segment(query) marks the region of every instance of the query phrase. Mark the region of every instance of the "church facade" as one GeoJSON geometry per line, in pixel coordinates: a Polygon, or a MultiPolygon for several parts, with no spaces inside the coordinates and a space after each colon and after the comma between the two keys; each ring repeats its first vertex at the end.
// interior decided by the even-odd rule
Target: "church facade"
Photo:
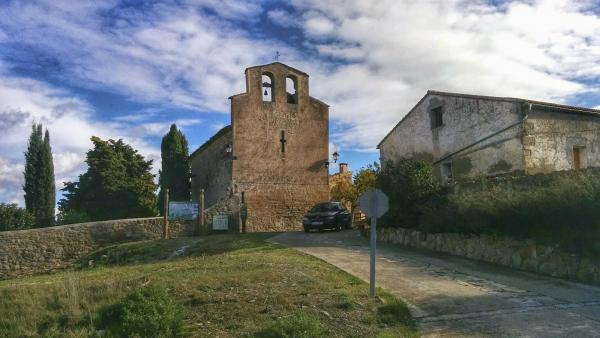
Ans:
{"type": "MultiPolygon", "coordinates": [[[[220,205],[235,205],[229,201],[233,198],[240,200],[243,193],[247,211],[246,231],[277,231],[300,230],[302,226],[302,217],[313,204],[329,200],[328,167],[329,117],[328,105],[309,96],[309,75],[279,62],[246,68],[246,92],[231,96],[231,125],[224,128],[190,155],[192,171],[192,193],[195,200],[204,189],[206,209],[216,208],[220,205]]],[[[240,229],[238,221],[228,227],[233,230],[240,229]]]]}

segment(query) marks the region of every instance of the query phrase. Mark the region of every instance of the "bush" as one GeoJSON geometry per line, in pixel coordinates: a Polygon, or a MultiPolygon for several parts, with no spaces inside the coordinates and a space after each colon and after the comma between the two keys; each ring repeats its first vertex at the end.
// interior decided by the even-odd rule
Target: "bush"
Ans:
{"type": "Polygon", "coordinates": [[[255,334],[255,337],[260,338],[308,338],[327,337],[328,333],[322,325],[317,317],[303,312],[297,312],[290,316],[278,319],[255,334]]]}
{"type": "Polygon", "coordinates": [[[440,193],[442,189],[436,179],[433,175],[432,168],[429,164],[409,159],[402,158],[396,162],[388,161],[383,168],[379,176],[379,186],[384,193],[389,197],[389,210],[382,218],[380,225],[390,227],[403,227],[410,228],[418,225],[420,218],[423,213],[423,207],[432,203],[440,193]]]}
{"type": "Polygon", "coordinates": [[[164,288],[152,287],[138,289],[127,296],[119,303],[104,310],[101,315],[101,327],[107,329],[111,335],[118,337],[177,337],[181,329],[183,317],[183,310],[181,305],[172,300],[164,288]]]}
{"type": "Polygon", "coordinates": [[[10,204],[0,203],[0,231],[16,230],[32,228],[35,227],[35,218],[23,208],[18,207],[17,204],[10,204]]]}
{"type": "Polygon", "coordinates": [[[471,234],[487,234],[508,236],[519,239],[533,239],[539,244],[558,246],[563,250],[583,255],[600,256],[600,171],[595,170],[562,172],[508,179],[501,183],[493,183],[479,184],[479,188],[461,187],[457,193],[447,193],[437,207],[425,211],[418,229],[429,232],[453,232],[471,234]]]}
{"type": "Polygon", "coordinates": [[[408,308],[405,304],[401,303],[394,299],[392,300],[388,299],[388,303],[381,306],[377,309],[377,320],[380,324],[384,324],[389,326],[404,325],[408,323],[412,323],[413,321],[412,317],[408,308]]]}
{"type": "Polygon", "coordinates": [[[91,220],[89,216],[83,212],[78,211],[74,210],[70,210],[68,211],[64,211],[59,213],[57,217],[57,223],[61,225],[74,224],[81,223],[90,222],[91,220]]]}

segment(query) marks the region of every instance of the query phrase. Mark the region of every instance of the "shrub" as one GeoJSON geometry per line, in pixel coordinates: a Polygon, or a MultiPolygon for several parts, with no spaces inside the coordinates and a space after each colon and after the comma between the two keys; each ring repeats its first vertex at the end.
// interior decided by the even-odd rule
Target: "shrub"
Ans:
{"type": "Polygon", "coordinates": [[[395,300],[393,300],[387,304],[380,306],[377,310],[377,321],[382,324],[390,326],[400,325],[404,325],[412,322],[412,317],[408,308],[406,305],[395,300]]]}
{"type": "Polygon", "coordinates": [[[180,304],[171,299],[164,288],[152,287],[137,289],[128,295],[119,303],[104,310],[101,315],[101,326],[109,331],[111,335],[118,337],[174,337],[178,336],[182,325],[183,315],[183,310],[180,304]]]}
{"type": "Polygon", "coordinates": [[[89,222],[92,220],[84,212],[73,210],[67,210],[69,211],[64,211],[59,213],[57,217],[57,223],[61,225],[73,224],[89,222]]]}
{"type": "Polygon", "coordinates": [[[502,183],[487,183],[476,188],[466,186],[460,188],[458,192],[445,195],[443,202],[425,212],[419,226],[420,230],[431,232],[453,232],[471,234],[487,234],[508,236],[519,239],[532,239],[540,244],[558,246],[567,251],[579,254],[596,256],[600,254],[600,170],[586,170],[584,171],[562,172],[508,179],[502,183]]]}
{"type": "Polygon", "coordinates": [[[255,337],[260,338],[308,338],[327,337],[328,335],[327,330],[322,325],[316,316],[303,312],[296,312],[293,315],[281,318],[276,320],[255,334],[255,337]]]}
{"type": "Polygon", "coordinates": [[[419,223],[419,219],[423,213],[423,206],[430,204],[441,191],[441,187],[433,175],[432,167],[428,164],[410,159],[402,158],[395,162],[388,161],[383,168],[379,176],[379,186],[382,190],[389,198],[389,211],[382,217],[381,226],[404,227],[416,227],[419,223]]]}
{"type": "Polygon", "coordinates": [[[34,217],[23,208],[18,207],[17,204],[10,204],[0,203],[0,231],[16,230],[32,228],[35,227],[35,221],[34,217]]]}

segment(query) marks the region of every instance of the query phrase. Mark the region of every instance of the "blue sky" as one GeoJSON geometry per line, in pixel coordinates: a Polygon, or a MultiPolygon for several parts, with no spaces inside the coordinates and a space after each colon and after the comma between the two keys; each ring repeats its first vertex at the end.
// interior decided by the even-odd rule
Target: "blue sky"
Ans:
{"type": "Polygon", "coordinates": [[[378,158],[375,145],[429,89],[536,99],[594,107],[599,106],[600,46],[600,14],[597,1],[542,0],[534,1],[460,1],[456,0],[422,1],[339,1],[293,0],[288,2],[223,0],[134,1],[0,1],[0,196],[0,202],[22,202],[23,155],[32,122],[42,122],[51,132],[58,188],[67,180],[73,180],[85,170],[84,160],[92,135],[123,139],[155,162],[155,173],[160,165],[160,139],[173,121],[184,130],[192,150],[229,122],[229,96],[244,91],[244,68],[273,61],[276,50],[281,54],[280,61],[310,73],[310,95],[330,104],[330,154],[337,150],[354,171],[378,158]]]}

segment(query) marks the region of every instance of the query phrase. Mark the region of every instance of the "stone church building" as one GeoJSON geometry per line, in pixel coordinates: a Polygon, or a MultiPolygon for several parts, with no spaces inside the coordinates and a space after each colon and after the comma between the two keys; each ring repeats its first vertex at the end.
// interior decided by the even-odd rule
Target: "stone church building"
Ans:
{"type": "MultiPolygon", "coordinates": [[[[309,95],[309,74],[278,62],[246,69],[246,92],[231,96],[231,125],[223,128],[190,155],[192,176],[192,193],[195,201],[203,188],[205,193],[205,205],[208,211],[218,209],[231,214],[240,211],[235,209],[243,193],[248,212],[246,231],[270,231],[301,230],[303,214],[314,204],[329,200],[328,170],[329,118],[329,109],[327,105],[309,95]]],[[[232,230],[239,230],[239,221],[234,217],[228,227],[232,230]]]]}
{"type": "Polygon", "coordinates": [[[496,97],[429,91],[383,139],[378,146],[382,165],[400,158],[413,158],[434,164],[434,169],[443,181],[467,179],[516,172],[531,174],[588,167],[600,167],[600,110],[516,98],[496,97]]]}

